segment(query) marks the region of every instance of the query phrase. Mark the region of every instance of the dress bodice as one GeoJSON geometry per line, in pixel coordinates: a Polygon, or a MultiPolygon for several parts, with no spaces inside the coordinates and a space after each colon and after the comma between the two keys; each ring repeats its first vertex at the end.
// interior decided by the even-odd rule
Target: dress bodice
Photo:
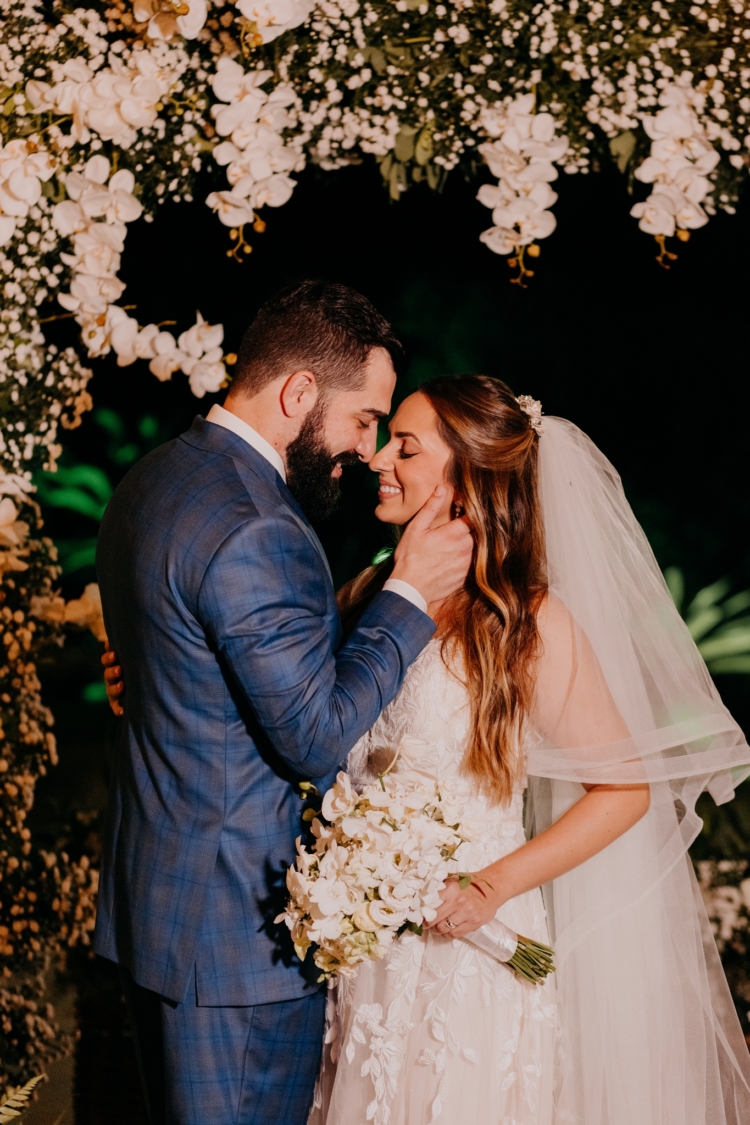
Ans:
{"type": "MultiPolygon", "coordinates": [[[[375,1125],[448,1125],[460,1121],[514,1125],[552,1125],[553,1059],[557,1033],[553,979],[535,988],[520,981],[509,969],[471,941],[426,931],[423,935],[403,934],[382,960],[363,962],[354,978],[341,977],[331,992],[323,1065],[309,1125],[348,1125],[368,1121],[375,1125]]],[[[499,805],[482,795],[464,767],[472,717],[467,689],[442,660],[440,641],[432,640],[411,665],[399,693],[349,755],[348,768],[356,786],[372,782],[390,766],[404,784],[437,783],[444,798],[455,798],[469,842],[461,845],[460,861],[463,871],[477,871],[523,845],[523,782],[519,782],[509,805],[499,805]]],[[[513,930],[545,943],[549,941],[541,893],[536,889],[506,901],[496,917],[513,930]]]]}
{"type": "Polygon", "coordinates": [[[349,755],[348,769],[356,786],[376,779],[378,774],[389,769],[404,782],[426,780],[437,782],[443,794],[460,799],[465,811],[462,823],[474,841],[464,858],[478,867],[494,861],[524,843],[523,812],[524,781],[518,782],[510,805],[500,806],[479,791],[475,779],[468,775],[464,765],[470,730],[470,704],[467,691],[458,674],[447,667],[443,659],[441,641],[433,638],[408,670],[400,692],[384,710],[374,725],[358,742],[349,755]]]}

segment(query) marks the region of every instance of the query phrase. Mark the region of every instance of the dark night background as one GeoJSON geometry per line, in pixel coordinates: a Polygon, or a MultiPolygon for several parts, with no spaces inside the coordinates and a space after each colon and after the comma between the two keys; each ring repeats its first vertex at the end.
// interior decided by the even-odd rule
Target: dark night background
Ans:
{"type": "MultiPolygon", "coordinates": [[[[122,303],[134,303],[140,324],[175,318],[175,334],[191,326],[197,308],[209,322],[225,325],[225,352],[237,351],[243,330],[263,300],[278,286],[301,276],[316,276],[345,282],[364,292],[392,320],[408,346],[409,365],[396,393],[398,399],[434,373],[478,371],[503,378],[517,392],[540,398],[546,413],[567,416],[587,432],[617,467],[662,566],[681,567],[689,594],[726,575],[736,591],[750,586],[747,338],[750,207],[741,203],[737,216],[717,215],[684,246],[669,272],[656,265],[654,240],[637,229],[625,180],[615,169],[559,179],[558,230],[543,243],[528,290],[509,284],[510,269],[477,240],[491,214],[475,201],[477,186],[454,173],[440,196],[421,186],[391,204],[374,163],[335,172],[305,171],[290,203],[264,215],[269,229],[253,238],[254,253],[241,265],[226,256],[230,234],[202,202],[211,186],[199,183],[194,204],[165,205],[153,224],[137,223],[129,231],[121,276],[129,284],[122,303]]],[[[54,836],[65,823],[84,838],[104,805],[113,720],[97,697],[99,648],[90,636],[72,638],[45,673],[45,699],[56,714],[62,764],[38,786],[36,831],[54,836]]],[[[139,454],[182,431],[222,395],[194,400],[183,374],[161,385],[143,362],[120,370],[111,357],[93,363],[94,410],[77,431],[65,434],[65,463],[97,465],[114,485],[139,454]]],[[[114,984],[104,969],[81,965],[78,1015],[81,1028],[76,1079],[76,1124],[144,1120],[114,984]]],[[[347,470],[340,513],[320,530],[338,584],[357,572],[388,539],[388,531],[373,520],[374,484],[364,468],[347,470]]],[[[93,537],[96,522],[52,506],[46,510],[47,530],[55,539],[93,537]]],[[[750,676],[722,676],[716,683],[745,729],[750,729],[750,676]]],[[[748,851],[742,809],[709,828],[733,855],[748,851]]],[[[65,596],[74,598],[96,574],[84,565],[63,577],[65,596]]],[[[55,325],[59,342],[73,340],[73,325],[55,325]]]]}

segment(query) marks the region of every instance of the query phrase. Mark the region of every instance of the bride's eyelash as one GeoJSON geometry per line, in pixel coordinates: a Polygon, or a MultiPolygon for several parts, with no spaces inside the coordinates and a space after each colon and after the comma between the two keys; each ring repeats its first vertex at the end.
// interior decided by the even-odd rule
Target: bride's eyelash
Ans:
{"type": "Polygon", "coordinates": [[[408,459],[416,455],[414,452],[410,454],[405,452],[402,447],[398,452],[397,456],[401,459],[408,459]]]}

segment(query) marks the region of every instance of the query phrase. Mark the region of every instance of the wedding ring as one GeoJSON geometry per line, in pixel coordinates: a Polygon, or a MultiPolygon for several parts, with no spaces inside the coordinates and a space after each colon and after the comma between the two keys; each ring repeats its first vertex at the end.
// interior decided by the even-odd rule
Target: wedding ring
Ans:
{"type": "Polygon", "coordinates": [[[453,928],[455,928],[455,925],[450,918],[447,918],[446,921],[447,926],[452,929],[453,928]]]}

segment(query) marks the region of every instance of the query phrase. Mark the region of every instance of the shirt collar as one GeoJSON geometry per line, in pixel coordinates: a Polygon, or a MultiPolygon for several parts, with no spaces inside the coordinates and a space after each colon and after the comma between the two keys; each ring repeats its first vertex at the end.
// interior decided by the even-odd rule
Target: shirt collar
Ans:
{"type": "Polygon", "coordinates": [[[279,474],[282,479],[286,484],[286,469],[283,461],[277,450],[253,428],[233,413],[218,404],[213,404],[206,418],[207,421],[223,427],[231,431],[244,440],[268,461],[279,474]]]}

